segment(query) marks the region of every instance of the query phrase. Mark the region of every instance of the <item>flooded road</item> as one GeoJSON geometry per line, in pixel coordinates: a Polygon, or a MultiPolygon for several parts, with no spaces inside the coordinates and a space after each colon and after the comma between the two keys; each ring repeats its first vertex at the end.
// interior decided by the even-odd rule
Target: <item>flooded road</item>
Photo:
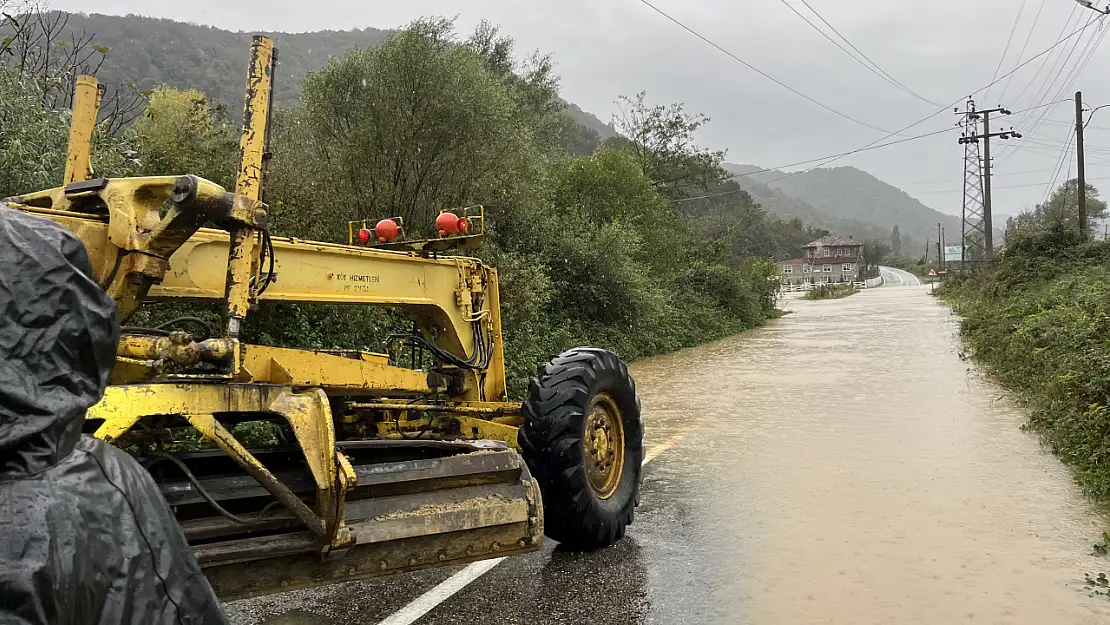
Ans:
{"type": "Polygon", "coordinates": [[[648,464],[641,507],[625,542],[596,554],[566,553],[551,544],[537,554],[505,560],[467,585],[445,591],[417,611],[397,612],[459,570],[434,571],[229,604],[229,615],[240,624],[415,623],[782,624],[807,623],[885,624],[894,623],[1110,623],[1110,600],[1088,595],[1083,574],[1110,571],[1110,559],[1091,555],[1093,543],[1110,522],[1083,499],[1064,467],[1019,427],[1025,418],[996,388],[982,381],[958,354],[955,319],[920,287],[874,289],[840,300],[812,302],[788,299],[789,315],[759,330],[696,349],[643,361],[633,366],[648,423],[648,464]]]}

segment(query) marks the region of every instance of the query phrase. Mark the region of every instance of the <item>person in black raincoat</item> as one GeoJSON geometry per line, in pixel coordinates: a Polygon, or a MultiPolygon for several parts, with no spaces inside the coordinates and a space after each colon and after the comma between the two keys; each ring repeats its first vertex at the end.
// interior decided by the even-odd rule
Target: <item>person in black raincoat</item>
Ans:
{"type": "Polygon", "coordinates": [[[197,563],[177,522],[150,475],[129,454],[81,433],[85,412],[102,397],[113,365],[119,332],[115,302],[93,281],[90,261],[81,240],[51,221],[21,213],[0,203],[0,625],[93,624],[227,624],[221,607],[197,563]]]}

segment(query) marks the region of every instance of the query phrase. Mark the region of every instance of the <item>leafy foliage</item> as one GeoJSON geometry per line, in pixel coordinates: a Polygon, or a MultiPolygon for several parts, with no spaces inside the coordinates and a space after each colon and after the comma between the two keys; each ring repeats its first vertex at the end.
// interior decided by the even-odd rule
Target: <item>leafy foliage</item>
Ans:
{"type": "Polygon", "coordinates": [[[136,120],[133,128],[136,147],[143,156],[136,171],[140,175],[158,175],[191,173],[203,176],[228,188],[233,188],[238,161],[238,134],[230,125],[222,108],[213,108],[202,93],[196,90],[180,91],[164,86],[152,91],[149,104],[142,116],[136,120]]]}
{"type": "MultiPolygon", "coordinates": [[[[44,102],[40,84],[24,75],[0,67],[0,198],[61,185],[63,176],[71,115],[69,111],[57,111],[44,102]]],[[[128,138],[110,136],[107,122],[98,125],[93,137],[93,170],[104,175],[127,175],[134,170],[133,154],[128,138]]]]}
{"type": "Polygon", "coordinates": [[[41,102],[41,91],[33,82],[17,74],[0,71],[0,198],[25,192],[57,186],[62,179],[70,118],[68,113],[50,110],[41,102]]]}
{"type": "Polygon", "coordinates": [[[693,142],[693,134],[711,120],[703,115],[687,113],[681,104],[663,105],[649,105],[646,100],[646,92],[640,92],[633,97],[621,96],[618,101],[622,111],[616,122],[620,136],[610,140],[612,145],[629,149],[636,157],[645,174],[655,181],[655,185],[668,194],[680,196],[690,188],[703,189],[724,179],[727,173],[720,167],[725,153],[705,150],[693,142]]]}
{"type": "MultiPolygon", "coordinates": [[[[1007,242],[1012,235],[1021,236],[1036,232],[1058,228],[1079,230],[1078,189],[1078,179],[1073,178],[1065,182],[1054,190],[1047,201],[1037,204],[1033,209],[1007,219],[1006,227],[1007,242]]],[[[1104,219],[1108,213],[1106,201],[1099,199],[1099,191],[1091,184],[1087,182],[1085,208],[1089,235],[1098,228],[1096,220],[1104,219]]]]}
{"type": "Polygon", "coordinates": [[[1075,231],[1058,224],[1045,231],[1011,235],[998,269],[979,277],[947,284],[942,291],[963,317],[962,332],[974,356],[1003,384],[1031,407],[1030,427],[1040,433],[1051,449],[1073,468],[1080,483],[1096,498],[1110,499],[1110,354],[1106,337],[1110,335],[1110,303],[1105,295],[1110,287],[1110,243],[1084,243],[1075,231]]]}
{"type": "Polygon", "coordinates": [[[850,284],[846,285],[836,284],[824,284],[816,286],[807,292],[800,298],[804,300],[815,300],[838,299],[844,298],[859,292],[858,288],[850,284]]]}
{"type": "MultiPolygon", "coordinates": [[[[346,211],[341,220],[332,215],[331,223],[345,227],[347,219],[400,215],[411,229],[431,224],[439,208],[488,202],[491,187],[510,187],[535,176],[528,171],[539,166],[534,134],[539,128],[547,104],[533,101],[535,84],[526,79],[509,86],[502,75],[507,70],[475,48],[455,41],[452,22],[442,19],[421,20],[370,48],[355,49],[306,80],[299,123],[305,126],[306,148],[316,173],[331,194],[326,203],[315,203],[321,213],[336,208],[346,211]]],[[[484,53],[500,53],[493,44],[484,53]]]]}

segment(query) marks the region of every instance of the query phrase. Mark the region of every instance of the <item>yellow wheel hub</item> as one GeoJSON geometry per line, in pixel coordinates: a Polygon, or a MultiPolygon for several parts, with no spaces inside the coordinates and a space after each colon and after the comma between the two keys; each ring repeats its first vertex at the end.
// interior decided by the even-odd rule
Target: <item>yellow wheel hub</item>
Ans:
{"type": "Polygon", "coordinates": [[[612,496],[619,486],[624,464],[624,439],[623,420],[619,409],[614,401],[609,395],[602,393],[593,398],[588,409],[583,442],[587,475],[592,489],[599,498],[606,499],[612,496]]]}

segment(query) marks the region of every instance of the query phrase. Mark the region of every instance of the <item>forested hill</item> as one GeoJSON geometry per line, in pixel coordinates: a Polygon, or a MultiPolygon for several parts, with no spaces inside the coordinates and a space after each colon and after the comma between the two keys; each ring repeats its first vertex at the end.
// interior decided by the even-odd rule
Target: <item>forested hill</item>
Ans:
{"type": "Polygon", "coordinates": [[[914,241],[923,243],[928,237],[935,240],[937,223],[941,223],[948,232],[958,232],[960,225],[959,218],[930,208],[898,188],[854,167],[819,168],[781,179],[786,173],[776,170],[753,174],[760,167],[725,163],[726,169],[737,174],[751,174],[733,179],[768,210],[782,217],[799,217],[810,223],[839,233],[879,239],[888,238],[894,226],[898,226],[903,237],[910,236],[914,241]]]}
{"type": "MultiPolygon", "coordinates": [[[[242,102],[245,79],[245,56],[252,34],[227,31],[217,28],[148,17],[71,14],[68,26],[75,33],[84,32],[95,35],[95,42],[110,49],[97,77],[106,85],[134,84],[142,90],[165,84],[180,89],[198,89],[211,98],[228,105],[238,105],[242,102]]],[[[323,67],[330,57],[340,55],[349,47],[369,45],[381,40],[387,31],[370,28],[346,31],[323,31],[297,34],[267,33],[275,37],[279,46],[279,61],[275,90],[278,104],[289,104],[296,98],[307,73],[323,67]]]]}
{"type": "MultiPolygon", "coordinates": [[[[142,90],[165,84],[178,89],[197,89],[214,100],[234,108],[241,106],[245,77],[245,53],[253,33],[238,32],[158,18],[93,14],[70,14],[68,27],[75,35],[83,32],[95,36],[95,43],[110,49],[97,77],[105,85],[134,85],[142,90]]],[[[329,58],[340,56],[351,47],[371,45],[383,39],[388,32],[373,27],[343,31],[322,31],[303,33],[259,33],[273,36],[279,51],[279,63],[275,87],[277,104],[287,106],[296,101],[307,73],[324,67],[329,58]]],[[[602,140],[615,135],[611,126],[571,103],[566,111],[579,123],[597,133],[602,140]]]]}

